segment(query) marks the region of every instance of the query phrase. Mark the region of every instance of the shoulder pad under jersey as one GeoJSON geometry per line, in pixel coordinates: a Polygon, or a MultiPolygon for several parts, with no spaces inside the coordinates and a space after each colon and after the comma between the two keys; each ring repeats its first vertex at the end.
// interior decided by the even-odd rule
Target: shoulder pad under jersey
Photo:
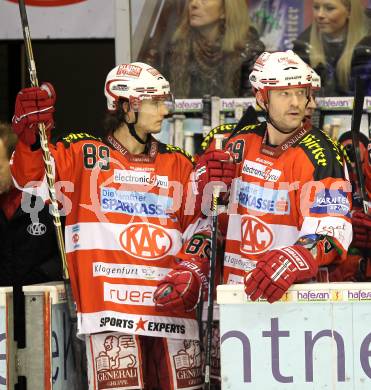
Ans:
{"type": "Polygon", "coordinates": [[[261,122],[259,123],[246,125],[231,134],[229,138],[242,134],[246,134],[250,132],[258,133],[259,134],[263,136],[266,128],[266,122],[261,122]]]}
{"type": "Polygon", "coordinates": [[[218,126],[214,128],[206,135],[201,144],[201,148],[204,152],[210,145],[216,133],[217,134],[225,134],[232,133],[237,123],[232,123],[228,124],[223,124],[218,126]]]}
{"type": "Polygon", "coordinates": [[[331,176],[338,177],[343,177],[344,154],[338,141],[331,138],[326,132],[317,129],[313,129],[299,142],[298,146],[302,148],[316,169],[317,176],[316,180],[331,176]]]}
{"type": "Polygon", "coordinates": [[[97,137],[94,136],[84,132],[80,132],[82,133],[70,133],[57,141],[57,142],[61,142],[65,145],[63,146],[69,147],[71,143],[75,143],[81,141],[87,140],[91,140],[102,141],[101,138],[97,137]]]}
{"type": "Polygon", "coordinates": [[[181,148],[170,144],[167,144],[159,143],[159,150],[158,148],[159,153],[179,153],[186,157],[188,159],[189,159],[192,164],[194,163],[194,159],[192,155],[181,148]]]}

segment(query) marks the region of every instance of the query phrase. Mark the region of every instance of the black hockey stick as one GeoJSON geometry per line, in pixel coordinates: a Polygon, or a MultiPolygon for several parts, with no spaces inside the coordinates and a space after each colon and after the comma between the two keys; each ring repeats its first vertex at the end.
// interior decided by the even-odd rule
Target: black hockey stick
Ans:
{"type": "Polygon", "coordinates": [[[360,77],[357,77],[355,81],[355,93],[353,105],[353,109],[351,123],[351,127],[352,147],[354,152],[356,172],[360,190],[360,196],[365,214],[368,215],[369,203],[367,193],[365,187],[365,183],[363,174],[362,169],[360,153],[360,141],[359,139],[360,127],[363,111],[363,107],[365,95],[363,83],[360,77]]]}
{"type": "Polygon", "coordinates": [[[239,121],[238,122],[231,133],[228,139],[230,138],[243,128],[249,125],[253,125],[257,123],[259,123],[256,111],[252,105],[248,106],[246,110],[239,121]]]}
{"type": "MultiPolygon", "coordinates": [[[[47,182],[52,209],[53,220],[55,228],[59,252],[62,263],[63,277],[65,287],[66,299],[70,318],[72,322],[76,322],[77,318],[72,292],[67,264],[64,241],[62,229],[56,196],[55,185],[52,166],[45,125],[44,123],[39,123],[38,127],[39,129],[40,141],[43,155],[44,165],[47,182]]],[[[32,87],[39,87],[36,69],[36,66],[33,55],[31,39],[25,4],[24,0],[19,0],[19,7],[21,19],[26,54],[27,64],[29,72],[30,80],[32,87]]]]}
{"type": "MultiPolygon", "coordinates": [[[[212,224],[211,245],[210,266],[208,292],[208,300],[207,323],[206,329],[207,333],[205,357],[205,389],[210,390],[211,386],[211,359],[212,337],[213,324],[214,298],[215,280],[217,256],[218,219],[218,210],[217,206],[220,189],[217,186],[214,190],[212,197],[212,224]]],[[[215,134],[215,150],[221,149],[222,146],[223,134],[215,134]]]]}

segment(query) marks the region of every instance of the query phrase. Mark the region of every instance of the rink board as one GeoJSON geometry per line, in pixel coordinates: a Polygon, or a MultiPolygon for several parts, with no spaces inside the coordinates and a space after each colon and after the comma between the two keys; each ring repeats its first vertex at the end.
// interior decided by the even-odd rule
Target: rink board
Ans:
{"type": "Polygon", "coordinates": [[[44,390],[69,390],[77,388],[76,385],[75,370],[72,353],[71,339],[72,335],[71,323],[69,319],[68,311],[63,283],[53,282],[44,284],[25,286],[23,288],[26,304],[26,330],[27,348],[21,351],[20,360],[23,375],[27,377],[27,384],[31,389],[44,390]]]}
{"type": "Polygon", "coordinates": [[[8,390],[13,389],[14,383],[14,353],[13,330],[12,324],[13,320],[12,287],[1,287],[0,290],[0,390],[8,390]]]}
{"type": "Polygon", "coordinates": [[[285,390],[371,390],[371,283],[333,283],[331,284],[310,284],[293,286],[280,302],[272,304],[263,301],[257,302],[248,301],[243,289],[243,285],[219,285],[217,291],[218,302],[220,306],[221,365],[222,389],[242,390],[246,389],[285,390]]]}

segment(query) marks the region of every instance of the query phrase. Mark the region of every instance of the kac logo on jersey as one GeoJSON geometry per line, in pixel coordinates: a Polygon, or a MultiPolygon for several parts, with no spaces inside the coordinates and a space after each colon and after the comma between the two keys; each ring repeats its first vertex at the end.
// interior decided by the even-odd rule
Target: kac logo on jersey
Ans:
{"type": "Polygon", "coordinates": [[[157,260],[166,256],[172,247],[172,239],[168,232],[159,226],[146,223],[134,223],[127,226],[120,235],[120,243],[124,251],[129,254],[136,257],[147,260],[157,260]]]}
{"type": "Polygon", "coordinates": [[[273,241],[273,233],[269,226],[262,221],[258,218],[250,215],[244,215],[241,219],[241,232],[242,236],[241,241],[241,251],[246,254],[258,254],[264,252],[269,249],[273,241]]]}
{"type": "Polygon", "coordinates": [[[27,226],[27,232],[32,235],[35,236],[40,236],[45,234],[47,230],[46,225],[42,223],[38,222],[36,223],[31,223],[31,224],[27,226]]]}

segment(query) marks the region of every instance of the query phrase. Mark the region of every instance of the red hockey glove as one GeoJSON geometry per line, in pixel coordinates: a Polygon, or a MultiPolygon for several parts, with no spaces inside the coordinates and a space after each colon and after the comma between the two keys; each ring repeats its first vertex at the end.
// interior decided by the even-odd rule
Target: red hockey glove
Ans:
{"type": "Polygon", "coordinates": [[[56,99],[56,95],[53,86],[49,83],[44,83],[39,87],[35,87],[22,89],[18,94],[16,98],[15,111],[12,121],[12,129],[25,144],[32,145],[36,142],[38,131],[38,123],[44,122],[47,130],[53,129],[54,125],[53,114],[55,110],[54,106],[56,99]]]}
{"type": "Polygon", "coordinates": [[[200,157],[195,168],[196,200],[195,209],[200,211],[202,204],[202,200],[204,196],[211,201],[213,186],[207,187],[208,193],[204,190],[206,185],[211,182],[220,182],[216,185],[226,184],[226,188],[222,189],[223,192],[229,191],[232,181],[236,175],[236,167],[232,159],[231,155],[227,152],[219,150],[207,152],[200,157]]]}
{"type": "Polygon", "coordinates": [[[313,277],[317,274],[318,266],[311,253],[305,248],[299,245],[294,245],[278,249],[272,250],[265,253],[257,263],[256,268],[247,274],[244,279],[245,289],[246,294],[249,295],[251,300],[255,301],[261,296],[267,299],[270,304],[280,299],[283,295],[294,282],[303,281],[307,280],[313,277]]]}
{"type": "Polygon", "coordinates": [[[178,311],[190,311],[194,309],[200,299],[202,292],[207,290],[208,286],[209,259],[194,258],[189,261],[181,261],[177,267],[168,273],[164,279],[160,282],[158,287],[154,294],[154,299],[157,310],[161,311],[165,310],[178,311]]]}
{"type": "Polygon", "coordinates": [[[353,236],[352,246],[359,248],[371,248],[371,217],[367,215],[361,211],[355,211],[352,216],[353,236]]]}

